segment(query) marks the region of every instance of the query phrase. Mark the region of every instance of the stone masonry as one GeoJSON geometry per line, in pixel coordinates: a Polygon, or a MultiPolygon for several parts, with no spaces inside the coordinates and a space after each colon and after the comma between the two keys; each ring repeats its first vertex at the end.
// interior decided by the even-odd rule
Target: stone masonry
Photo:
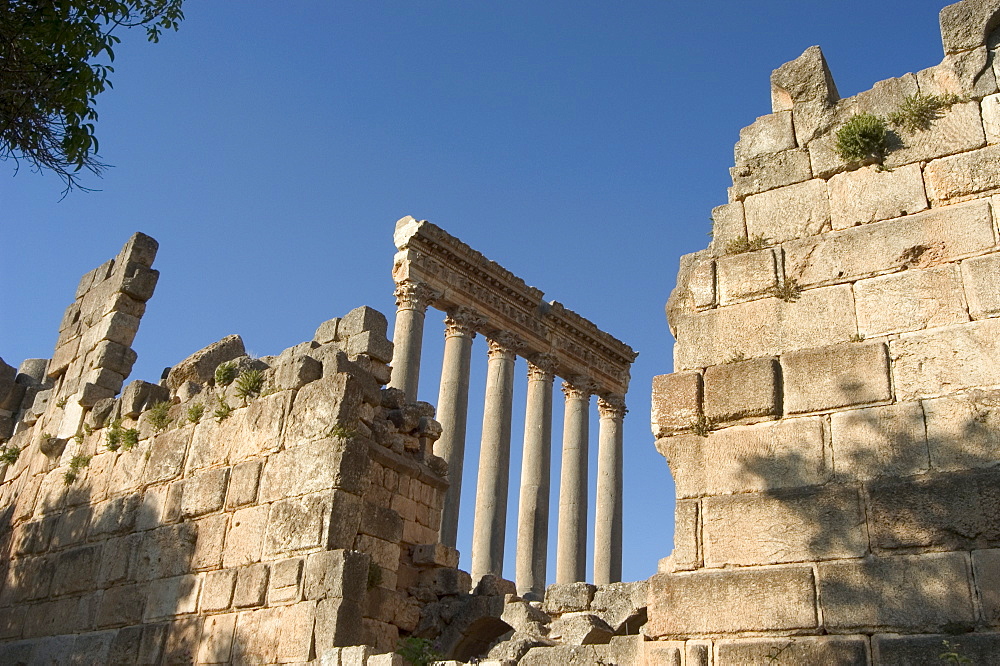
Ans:
{"type": "Polygon", "coordinates": [[[1000,651],[1000,607],[996,606],[1000,557],[1000,420],[1000,319],[1000,242],[1000,138],[997,134],[1000,64],[1000,1],[964,0],[941,10],[945,60],[936,67],[877,83],[871,90],[842,100],[818,46],[774,71],[771,78],[773,112],[741,131],[728,203],[714,210],[714,239],[709,249],[683,257],[678,281],[666,309],[676,342],[674,372],[654,379],[652,428],[677,484],[675,549],[649,583],[646,655],[652,663],[698,664],[797,663],[938,664],[944,640],[975,663],[994,663],[1000,651]],[[850,116],[863,112],[886,116],[916,94],[956,94],[958,102],[938,112],[926,128],[911,132],[895,126],[884,165],[845,164],[835,151],[836,132],[850,116]]]}

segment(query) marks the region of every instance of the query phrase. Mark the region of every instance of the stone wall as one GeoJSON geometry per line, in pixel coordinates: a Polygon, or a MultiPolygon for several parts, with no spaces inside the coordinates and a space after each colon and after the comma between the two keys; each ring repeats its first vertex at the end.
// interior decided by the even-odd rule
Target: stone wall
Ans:
{"type": "Polygon", "coordinates": [[[652,419],[657,448],[667,459],[677,487],[675,549],[650,582],[648,634],[667,663],[937,663],[946,639],[977,663],[990,663],[1000,651],[1000,349],[999,226],[1000,212],[1000,1],[964,0],[940,13],[946,57],[939,66],[878,83],[869,91],[841,100],[818,46],[772,73],[773,112],[741,131],[728,204],[715,209],[712,247],[684,258],[667,310],[675,345],[675,373],[654,378],[652,419]],[[892,125],[884,164],[847,164],[835,152],[836,132],[851,116],[863,112],[887,116],[915,94],[959,97],[917,131],[892,125]]]}
{"type": "MultiPolygon", "coordinates": [[[[313,340],[257,360],[246,355],[240,337],[229,336],[175,365],[158,384],[136,381],[120,389],[136,357],[129,347],[155,283],[155,241],[137,233],[115,259],[86,275],[64,319],[53,359],[27,360],[18,371],[0,361],[3,463],[0,467],[0,546],[3,586],[0,592],[0,663],[63,663],[81,659],[93,663],[287,663],[341,656],[335,646],[369,645],[359,659],[394,650],[399,639],[417,630],[422,605],[469,597],[469,576],[456,570],[458,552],[437,544],[447,467],[430,450],[440,431],[431,404],[406,404],[401,392],[386,388],[392,351],[384,315],[364,306],[320,325],[313,340]]],[[[423,626],[424,635],[437,636],[442,623],[423,626]]]]}

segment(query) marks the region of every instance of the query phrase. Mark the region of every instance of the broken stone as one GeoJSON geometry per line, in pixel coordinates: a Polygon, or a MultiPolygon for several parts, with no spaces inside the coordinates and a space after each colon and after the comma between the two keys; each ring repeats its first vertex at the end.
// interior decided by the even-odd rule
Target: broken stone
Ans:
{"type": "Polygon", "coordinates": [[[214,374],[218,365],[246,354],[242,339],[237,335],[231,335],[206,347],[185,359],[173,367],[168,375],[166,382],[169,389],[175,390],[186,382],[191,381],[201,384],[214,383],[214,374]]]}
{"type": "Polygon", "coordinates": [[[605,644],[609,642],[614,633],[607,623],[595,614],[587,613],[570,612],[564,614],[552,622],[549,637],[564,644],[578,645],[605,644]]]}

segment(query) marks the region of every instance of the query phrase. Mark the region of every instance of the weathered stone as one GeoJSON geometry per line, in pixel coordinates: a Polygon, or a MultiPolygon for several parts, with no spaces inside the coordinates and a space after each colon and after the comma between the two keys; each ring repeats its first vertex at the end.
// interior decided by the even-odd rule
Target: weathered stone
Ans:
{"type": "Polygon", "coordinates": [[[971,627],[975,619],[968,570],[968,556],[960,553],[932,553],[916,556],[874,557],[863,560],[824,562],[818,563],[819,594],[825,626],[832,631],[909,631],[934,632],[946,627],[971,627]]]}
{"type": "Polygon", "coordinates": [[[818,411],[853,405],[860,405],[891,401],[892,393],[889,378],[888,353],[885,345],[880,342],[863,342],[791,352],[780,357],[783,374],[785,412],[794,414],[818,411]]]}
{"type": "Polygon", "coordinates": [[[584,611],[588,610],[597,588],[586,583],[579,582],[575,583],[549,585],[546,589],[543,605],[543,610],[550,614],[584,611]]]}
{"type": "Polygon", "coordinates": [[[388,324],[385,315],[372,308],[365,305],[352,310],[342,318],[337,337],[347,337],[365,332],[369,332],[386,337],[388,324]]]}
{"type": "Polygon", "coordinates": [[[728,496],[705,498],[702,503],[703,535],[705,566],[773,564],[821,559],[860,557],[867,551],[868,545],[865,529],[865,518],[857,488],[852,486],[824,486],[728,496]]]}
{"type": "Polygon", "coordinates": [[[822,123],[823,118],[831,107],[839,98],[839,94],[820,47],[814,46],[805,50],[802,55],[773,71],[771,75],[771,93],[772,107],[774,111],[792,109],[797,144],[804,147],[815,135],[822,123]]]}
{"type": "Polygon", "coordinates": [[[313,340],[321,345],[333,342],[337,339],[337,332],[340,321],[340,318],[334,318],[319,325],[314,334],[313,340]]]}
{"type": "Polygon", "coordinates": [[[245,355],[245,350],[242,339],[237,335],[231,335],[198,351],[171,368],[165,383],[171,390],[175,390],[186,382],[194,382],[200,384],[209,384],[214,382],[214,376],[216,368],[220,364],[245,355]]]}
{"type": "Polygon", "coordinates": [[[778,360],[774,358],[760,358],[712,366],[704,371],[704,415],[712,423],[723,423],[737,421],[751,422],[781,414],[781,392],[778,360]]]}
{"type": "Polygon", "coordinates": [[[228,568],[206,573],[202,587],[201,606],[201,611],[216,611],[228,609],[231,604],[237,576],[237,569],[228,568]]]}
{"type": "Polygon", "coordinates": [[[364,502],[359,496],[343,491],[335,490],[330,494],[331,504],[331,512],[326,541],[326,546],[331,549],[346,548],[351,548],[360,529],[364,502]]]}
{"type": "Polygon", "coordinates": [[[978,319],[1000,315],[1000,282],[996,281],[996,276],[1000,271],[1000,254],[995,253],[977,257],[973,257],[961,262],[961,274],[965,289],[964,292],[968,300],[969,312],[974,319],[978,319]]]}
{"type": "Polygon", "coordinates": [[[791,666],[801,664],[824,664],[830,666],[847,666],[870,663],[867,641],[861,637],[839,637],[820,636],[816,637],[725,639],[718,641],[717,664],[767,664],[791,666]]]}
{"type": "Polygon", "coordinates": [[[349,336],[345,350],[349,358],[353,359],[359,355],[363,354],[383,363],[391,363],[393,356],[393,344],[385,338],[385,334],[378,334],[371,331],[366,331],[349,336]]]}
{"type": "Polygon", "coordinates": [[[307,355],[298,355],[288,362],[284,363],[277,368],[275,379],[275,383],[280,390],[297,389],[312,381],[319,379],[323,373],[322,363],[307,355]]]}
{"type": "Polygon", "coordinates": [[[270,501],[294,495],[336,488],[359,494],[366,489],[366,478],[369,461],[367,444],[360,438],[342,439],[335,436],[301,444],[272,455],[264,467],[260,481],[260,501],[270,501]]]}
{"type": "Polygon", "coordinates": [[[719,256],[727,253],[727,248],[730,244],[747,238],[743,203],[738,201],[717,207],[712,210],[713,229],[711,247],[712,255],[719,256]]]}
{"type": "Polygon", "coordinates": [[[666,457],[675,481],[678,498],[684,498],[822,484],[830,477],[831,471],[824,457],[822,421],[818,418],[804,418],[728,428],[711,432],[707,437],[684,435],[660,439],[655,443],[659,452],[666,457]]]}
{"type": "Polygon", "coordinates": [[[669,572],[695,569],[702,566],[703,560],[700,546],[701,542],[700,535],[699,501],[677,499],[675,503],[674,548],[669,559],[670,568],[669,572]]]}
{"type": "Polygon", "coordinates": [[[207,569],[214,569],[221,566],[223,548],[228,526],[229,514],[220,514],[199,520],[194,523],[197,530],[197,541],[190,568],[196,570],[207,569]]]}
{"type": "Polygon", "coordinates": [[[180,575],[187,573],[194,554],[197,536],[195,527],[191,523],[181,525],[165,526],[144,533],[142,541],[139,546],[135,569],[139,580],[148,580],[180,575]]]}
{"type": "Polygon", "coordinates": [[[714,305],[716,298],[716,263],[710,259],[703,259],[695,264],[687,284],[693,304],[696,309],[703,309],[714,305]]]}
{"type": "MultiPolygon", "coordinates": [[[[928,129],[911,132],[897,127],[902,145],[887,153],[884,164],[888,168],[895,169],[905,164],[932,160],[983,147],[986,143],[978,102],[973,101],[956,104],[942,112],[940,117],[932,121],[928,129]]],[[[924,175],[928,196],[933,203],[942,201],[941,197],[936,197],[928,171],[925,169],[924,175]]]]}
{"type": "Polygon", "coordinates": [[[1000,393],[994,391],[975,390],[965,393],[922,401],[925,418],[931,468],[938,470],[959,470],[993,466],[1000,457],[1000,393]]]}
{"type": "Polygon", "coordinates": [[[339,373],[307,384],[297,392],[285,425],[285,438],[290,448],[306,441],[328,438],[332,429],[339,424],[346,424],[352,421],[361,402],[361,392],[355,382],[347,374],[339,373]]]}
{"type": "MultiPolygon", "coordinates": [[[[458,564],[459,554],[457,550],[439,543],[434,544],[418,545],[413,547],[412,554],[412,558],[414,566],[431,566],[457,568],[458,564]]],[[[364,518],[361,524],[364,525],[364,518]]]]}
{"type": "Polygon", "coordinates": [[[943,45],[946,54],[956,53],[982,46],[986,43],[988,33],[995,27],[995,19],[1000,7],[995,0],[964,0],[947,6],[940,11],[939,18],[943,45]]]}
{"type": "Polygon", "coordinates": [[[973,387],[994,385],[1000,369],[997,353],[998,335],[1000,331],[1000,320],[990,319],[923,332],[906,333],[890,343],[894,385],[898,400],[910,400],[923,397],[931,397],[973,387]]]}
{"type": "Polygon", "coordinates": [[[196,575],[182,575],[152,581],[149,586],[149,593],[144,614],[144,621],[148,622],[178,615],[192,613],[197,610],[197,603],[200,586],[200,577],[196,575]]]}
{"type": "Polygon", "coordinates": [[[304,572],[303,593],[306,599],[314,600],[340,598],[359,603],[364,600],[368,576],[370,557],[363,553],[344,550],[331,550],[311,554],[307,557],[304,572]]]}
{"type": "Polygon", "coordinates": [[[654,575],[649,581],[649,621],[646,626],[646,635],[654,638],[690,636],[747,631],[784,631],[817,627],[816,598],[812,566],[785,566],[767,568],[717,571],[701,570],[697,572],[654,575]]]}
{"type": "Polygon", "coordinates": [[[981,109],[986,141],[990,144],[1000,143],[1000,94],[995,94],[984,98],[981,102],[981,109]]]}
{"type": "Polygon", "coordinates": [[[235,465],[232,469],[226,503],[226,508],[238,508],[256,501],[261,468],[261,462],[257,460],[251,460],[235,465]]]}
{"type": "Polygon", "coordinates": [[[634,621],[636,625],[645,622],[645,609],[647,602],[648,582],[643,580],[634,582],[622,582],[599,586],[591,603],[591,610],[609,625],[617,634],[624,633],[632,634],[632,626],[625,627],[627,622],[630,626],[634,621]]]}
{"type": "Polygon", "coordinates": [[[988,625],[996,626],[1000,623],[1000,550],[995,549],[972,551],[972,560],[974,579],[982,609],[983,618],[988,625]]]}
{"type": "Polygon", "coordinates": [[[967,548],[977,545],[1000,545],[1000,491],[997,487],[998,473],[994,470],[955,472],[924,478],[889,479],[868,485],[869,525],[873,547],[884,549],[919,547],[934,547],[967,548]]]}
{"type": "Polygon", "coordinates": [[[607,623],[595,614],[584,612],[570,612],[562,615],[551,623],[549,636],[553,639],[569,645],[607,644],[614,633],[607,623]]]}
{"type": "Polygon", "coordinates": [[[995,165],[1000,159],[1000,146],[993,145],[974,151],[946,157],[930,162],[924,170],[924,174],[928,195],[934,205],[939,205],[967,199],[976,194],[1000,189],[1000,170],[995,169],[995,165]]]}
{"type": "Polygon", "coordinates": [[[873,223],[824,235],[820,238],[794,241],[785,245],[785,272],[803,286],[852,281],[858,278],[895,271],[907,267],[927,267],[993,248],[992,219],[987,201],[978,201],[933,210],[896,220],[873,223]]]}
{"type": "Polygon", "coordinates": [[[744,202],[748,237],[762,236],[771,242],[777,242],[814,235],[830,229],[830,208],[828,200],[826,181],[815,179],[748,197],[744,202]]]}
{"type": "Polygon", "coordinates": [[[888,171],[869,167],[834,175],[829,181],[830,206],[833,229],[843,229],[862,224],[903,216],[921,211],[928,207],[920,166],[915,164],[888,171]]]}
{"type": "Polygon", "coordinates": [[[237,566],[254,563],[260,560],[264,537],[266,531],[270,506],[265,504],[238,510],[233,513],[229,532],[227,536],[223,557],[223,566],[227,568],[237,566]]]}
{"type": "Polygon", "coordinates": [[[144,472],[144,482],[149,483],[158,483],[176,478],[181,472],[183,468],[185,455],[193,433],[193,428],[186,427],[164,432],[154,437],[149,450],[149,457],[144,472]]]}
{"type": "Polygon", "coordinates": [[[927,471],[929,465],[923,413],[919,402],[905,402],[897,404],[835,413],[831,418],[832,443],[835,474],[845,478],[865,480],[890,475],[910,475],[927,471]]]}
{"type": "Polygon", "coordinates": [[[717,260],[719,300],[722,305],[728,305],[768,294],[777,286],[777,266],[773,250],[765,249],[754,252],[748,252],[722,257],[717,260]]]}
{"type": "Polygon", "coordinates": [[[694,371],[661,375],[653,377],[652,422],[653,435],[659,437],[672,433],[690,429],[692,423],[696,422],[701,412],[702,388],[702,378],[700,372],[694,371]]]}
{"type": "MultiPolygon", "coordinates": [[[[165,638],[163,642],[164,663],[181,664],[189,664],[195,661],[201,641],[204,619],[197,617],[176,619],[167,625],[165,638]]],[[[266,656],[266,652],[261,653],[266,656]]]]}
{"type": "Polygon", "coordinates": [[[157,403],[169,400],[169,391],[164,387],[141,380],[134,380],[125,387],[119,400],[121,417],[136,419],[140,413],[157,403]]]}
{"type": "Polygon", "coordinates": [[[96,623],[98,627],[104,627],[141,624],[147,595],[147,586],[133,584],[113,587],[105,590],[99,606],[96,623]]]}
{"type": "MultiPolygon", "coordinates": [[[[232,464],[278,450],[282,443],[282,431],[288,409],[295,391],[283,391],[253,400],[248,407],[237,410],[220,423],[214,418],[205,417],[196,425],[187,460],[187,472],[206,467],[227,464],[232,464]],[[221,447],[216,444],[219,440],[232,442],[229,447],[221,447]]],[[[210,412],[215,406],[214,401],[205,405],[210,412]]]]}
{"type": "Polygon", "coordinates": [[[236,584],[233,599],[233,605],[237,608],[243,608],[263,605],[265,601],[268,582],[269,569],[267,565],[258,563],[242,568],[238,571],[236,584]]]}
{"type": "MultiPolygon", "coordinates": [[[[808,151],[801,149],[791,149],[778,153],[763,155],[750,159],[730,169],[731,176],[734,184],[731,193],[732,201],[742,201],[751,196],[809,180],[812,176],[811,166],[808,151]]],[[[749,223],[749,209],[746,216],[749,223]]]]}
{"type": "Polygon", "coordinates": [[[964,303],[962,286],[957,266],[945,265],[925,269],[907,270],[901,273],[871,278],[854,283],[859,334],[868,337],[930,328],[969,321],[964,303]]]}
{"type": "Polygon", "coordinates": [[[181,518],[193,517],[220,510],[224,504],[229,473],[229,468],[217,468],[201,472],[185,480],[184,488],[181,503],[181,518]]]}
{"type": "Polygon", "coordinates": [[[947,652],[951,652],[970,661],[964,663],[981,664],[990,664],[1000,652],[1000,634],[994,633],[979,634],[973,633],[951,634],[914,636],[878,635],[872,637],[873,663],[889,666],[930,666],[943,663],[941,655],[947,652]]]}
{"type": "Polygon", "coordinates": [[[197,663],[230,663],[237,614],[231,613],[222,615],[216,615],[205,618],[204,633],[198,652],[197,663]]]}
{"type": "Polygon", "coordinates": [[[330,498],[320,495],[307,495],[300,498],[295,498],[274,502],[271,506],[264,543],[264,552],[269,556],[285,556],[297,551],[324,545],[329,522],[330,498]]]}
{"type": "MultiPolygon", "coordinates": [[[[684,315],[698,310],[695,300],[704,300],[704,296],[695,299],[693,290],[704,289],[706,285],[704,274],[696,274],[701,262],[710,260],[711,256],[708,250],[682,255],[679,261],[679,269],[675,286],[671,291],[665,308],[670,329],[672,334],[676,335],[675,323],[684,315]]],[[[712,284],[709,288],[711,292],[711,297],[714,301],[714,262],[712,268],[712,284]]]]}
{"type": "Polygon", "coordinates": [[[792,124],[792,115],[790,111],[782,111],[759,117],[749,126],[740,130],[740,138],[735,147],[735,161],[739,163],[763,155],[796,148],[795,136],[792,124]]]}
{"type": "Polygon", "coordinates": [[[479,664],[484,664],[488,661],[501,664],[518,663],[527,653],[531,648],[555,646],[555,642],[541,637],[537,634],[520,632],[515,631],[511,637],[491,648],[487,655],[487,660],[480,660],[479,664]]]}

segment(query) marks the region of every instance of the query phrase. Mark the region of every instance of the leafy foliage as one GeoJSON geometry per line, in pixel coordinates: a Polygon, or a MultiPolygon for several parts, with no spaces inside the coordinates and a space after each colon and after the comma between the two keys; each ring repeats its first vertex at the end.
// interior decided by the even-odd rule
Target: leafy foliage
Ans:
{"type": "Polygon", "coordinates": [[[227,386],[235,380],[237,375],[237,365],[231,361],[221,363],[217,366],[214,375],[216,384],[223,386],[227,386]]]}
{"type": "Polygon", "coordinates": [[[729,240],[725,248],[726,254],[730,255],[743,253],[762,249],[768,245],[770,240],[761,234],[757,234],[749,238],[736,238],[729,240]]]}
{"type": "Polygon", "coordinates": [[[6,445],[0,448],[0,463],[10,465],[14,464],[20,456],[20,449],[12,445],[6,445]]]}
{"type": "Polygon", "coordinates": [[[193,423],[198,423],[204,414],[205,412],[205,405],[202,403],[194,403],[187,408],[187,420],[193,423]]]}
{"type": "Polygon", "coordinates": [[[78,185],[78,173],[83,169],[99,175],[105,166],[97,160],[99,145],[95,134],[96,96],[111,86],[109,75],[113,72],[114,48],[121,41],[115,31],[123,28],[144,27],[150,42],[157,42],[163,30],[176,30],[183,17],[182,0],[7,0],[0,12],[0,159],[25,160],[36,169],[52,170],[65,182],[67,192],[78,185]]]}
{"type": "Polygon", "coordinates": [[[235,384],[235,394],[243,400],[245,405],[248,398],[259,397],[264,387],[265,376],[262,371],[255,369],[249,369],[240,374],[235,384]]]}
{"type": "Polygon", "coordinates": [[[427,666],[433,662],[443,659],[443,656],[435,649],[434,645],[430,639],[411,636],[400,640],[397,646],[396,653],[413,666],[427,666]]]}
{"type": "Polygon", "coordinates": [[[871,160],[881,164],[888,150],[888,130],[885,120],[879,116],[868,113],[861,113],[854,116],[838,129],[836,136],[836,151],[843,160],[850,163],[871,160]]]}
{"type": "Polygon", "coordinates": [[[88,466],[91,460],[91,455],[77,455],[72,457],[69,463],[69,468],[63,475],[65,485],[68,485],[74,482],[78,477],[80,468],[81,469],[88,466]]]}
{"type": "Polygon", "coordinates": [[[213,411],[213,415],[216,419],[220,423],[230,415],[234,408],[228,404],[228,403],[224,398],[220,397],[218,407],[213,411]]]}
{"type": "Polygon", "coordinates": [[[128,451],[135,447],[138,444],[140,432],[135,428],[131,428],[121,432],[121,448],[126,451],[128,451]]]}
{"type": "Polygon", "coordinates": [[[917,94],[907,96],[897,110],[887,115],[887,119],[890,124],[910,132],[929,129],[933,121],[941,117],[943,110],[962,101],[960,97],[954,94],[942,94],[940,95],[915,93],[917,94]]]}
{"type": "Polygon", "coordinates": [[[148,420],[154,431],[158,433],[166,429],[171,422],[168,414],[170,406],[170,401],[164,401],[154,404],[148,411],[148,420]]]}
{"type": "Polygon", "coordinates": [[[106,444],[107,449],[111,451],[116,451],[121,447],[123,432],[121,418],[112,421],[108,429],[106,436],[107,437],[106,444]]]}
{"type": "Polygon", "coordinates": [[[798,299],[802,292],[802,288],[795,278],[787,278],[772,289],[772,294],[776,297],[787,302],[792,302],[798,299]]]}

